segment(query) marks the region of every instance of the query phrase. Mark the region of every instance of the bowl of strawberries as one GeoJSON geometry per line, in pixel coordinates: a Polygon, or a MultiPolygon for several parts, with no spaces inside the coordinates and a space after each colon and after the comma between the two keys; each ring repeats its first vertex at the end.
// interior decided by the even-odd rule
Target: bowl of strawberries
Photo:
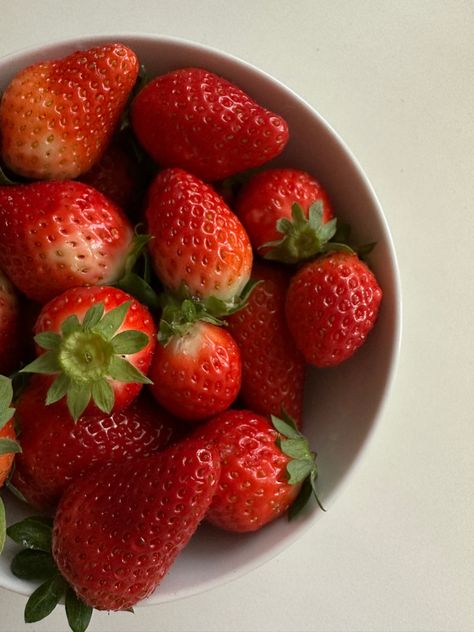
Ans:
{"type": "Polygon", "coordinates": [[[241,575],[275,555],[324,517],[363,452],[382,412],[394,376],[400,337],[400,291],[396,258],[387,223],[369,181],[345,144],[315,110],[281,83],[243,61],[203,46],[172,38],[128,35],[86,38],[47,45],[0,59],[0,340],[0,484],[0,586],[29,595],[24,620],[38,621],[63,601],[71,628],[87,625],[93,610],[127,610],[138,604],[157,603],[196,593],[241,575]]]}

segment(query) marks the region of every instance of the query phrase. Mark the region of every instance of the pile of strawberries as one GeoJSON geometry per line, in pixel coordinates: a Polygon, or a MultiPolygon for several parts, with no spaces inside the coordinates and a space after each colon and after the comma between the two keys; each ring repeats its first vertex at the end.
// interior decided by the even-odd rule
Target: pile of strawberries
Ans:
{"type": "Polygon", "coordinates": [[[124,45],[113,43],[28,67],[12,78],[0,103],[1,176],[0,197],[0,368],[0,480],[34,508],[34,516],[8,528],[8,535],[26,548],[13,559],[12,570],[17,576],[42,582],[28,601],[24,618],[32,622],[47,615],[63,597],[72,630],[86,629],[93,609],[127,610],[154,590],[202,520],[232,532],[255,531],[288,511],[292,517],[315,491],[317,472],[315,457],[301,431],[306,366],[333,367],[351,357],[366,339],[377,318],[382,292],[373,274],[357,252],[348,245],[325,190],[311,174],[290,167],[270,168],[267,163],[283,152],[291,131],[282,117],[265,109],[232,83],[202,68],[184,68],[144,81],[136,54],[124,45]]]}

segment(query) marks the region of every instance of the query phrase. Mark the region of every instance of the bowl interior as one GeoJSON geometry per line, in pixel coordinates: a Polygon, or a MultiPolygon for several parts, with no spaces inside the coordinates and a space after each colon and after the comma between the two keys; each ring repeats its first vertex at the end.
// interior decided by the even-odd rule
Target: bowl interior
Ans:
{"type": "MultiPolygon", "coordinates": [[[[384,293],[379,319],[366,344],[353,358],[335,369],[309,371],[307,380],[304,419],[304,429],[318,455],[320,499],[329,509],[342,484],[361,455],[373,428],[380,417],[394,374],[400,339],[400,287],[395,253],[383,212],[365,175],[345,144],[317,112],[290,90],[263,72],[238,59],[203,46],[176,39],[141,35],[79,38],[17,53],[0,60],[0,90],[4,89],[15,73],[33,62],[62,57],[74,51],[110,41],[121,41],[134,49],[151,76],[184,66],[201,66],[224,76],[245,90],[258,102],[285,117],[290,128],[290,142],[276,163],[306,169],[322,182],[333,201],[337,216],[351,223],[355,238],[363,244],[375,240],[378,244],[369,258],[384,293]]],[[[278,520],[252,535],[231,535],[203,524],[155,593],[145,603],[158,603],[197,593],[243,574],[277,554],[292,543],[304,531],[325,517],[313,505],[295,521],[278,520]]],[[[31,586],[13,577],[8,568],[14,548],[8,542],[0,561],[0,586],[25,594],[31,594],[31,586]]],[[[12,523],[30,513],[20,502],[5,493],[8,521],[12,523]]]]}

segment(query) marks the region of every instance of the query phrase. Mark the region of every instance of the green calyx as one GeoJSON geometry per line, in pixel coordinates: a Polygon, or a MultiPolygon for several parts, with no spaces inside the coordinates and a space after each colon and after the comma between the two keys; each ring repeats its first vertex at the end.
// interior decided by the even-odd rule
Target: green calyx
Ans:
{"type": "Polygon", "coordinates": [[[282,411],[282,419],[271,414],[271,421],[274,427],[283,438],[279,437],[276,441],[281,451],[291,459],[287,465],[288,482],[293,485],[301,484],[301,489],[298,495],[288,510],[288,520],[292,519],[299,514],[312,495],[315,499],[320,508],[325,511],[318,497],[316,483],[318,476],[318,471],[316,463],[316,453],[311,450],[308,440],[298,429],[294,421],[289,415],[282,411]]]}
{"type": "Polygon", "coordinates": [[[260,281],[250,279],[243,289],[240,295],[226,301],[213,296],[201,300],[192,296],[188,288],[183,284],[176,294],[164,293],[160,296],[162,311],[158,336],[159,343],[165,346],[173,336],[183,336],[191,327],[198,320],[221,326],[226,326],[224,318],[240,310],[245,306],[252,291],[260,281]]]}
{"type": "Polygon", "coordinates": [[[15,542],[24,548],[14,556],[10,567],[13,574],[20,579],[29,581],[40,582],[39,586],[33,592],[26,603],[24,616],[26,624],[44,619],[53,611],[60,601],[64,599],[67,619],[72,632],[85,632],[90,622],[93,610],[80,599],[59,572],[51,554],[52,524],[51,519],[40,516],[34,516],[25,519],[7,528],[7,534],[15,542]]]}
{"type": "Polygon", "coordinates": [[[81,416],[91,400],[105,413],[110,413],[113,409],[115,398],[110,381],[150,384],[150,380],[130,362],[124,356],[139,352],[150,342],[147,335],[141,331],[127,330],[117,333],[124,321],[130,306],[130,300],[105,313],[103,303],[98,303],[89,308],[81,323],[75,314],[70,316],[62,323],[60,334],[55,332],[41,332],[35,336],[35,342],[46,351],[32,362],[22,369],[22,372],[57,375],[48,391],[45,404],[51,404],[65,397],[70,412],[75,422],[81,416]]]}
{"type": "MultiPolygon", "coordinates": [[[[11,406],[13,398],[13,389],[11,379],[0,374],[0,432],[4,427],[12,418],[16,410],[11,406]]],[[[22,452],[19,444],[16,440],[8,438],[0,438],[0,456],[5,454],[22,452]]]]}
{"type": "Polygon", "coordinates": [[[312,258],[318,255],[335,250],[353,252],[347,244],[330,241],[335,235],[337,220],[333,218],[327,222],[323,223],[323,205],[321,201],[316,201],[309,208],[307,219],[302,208],[298,203],[292,204],[292,219],[280,218],[276,224],[277,230],[283,235],[281,239],[264,244],[260,248],[266,250],[264,258],[290,264],[295,264],[312,258]]]}

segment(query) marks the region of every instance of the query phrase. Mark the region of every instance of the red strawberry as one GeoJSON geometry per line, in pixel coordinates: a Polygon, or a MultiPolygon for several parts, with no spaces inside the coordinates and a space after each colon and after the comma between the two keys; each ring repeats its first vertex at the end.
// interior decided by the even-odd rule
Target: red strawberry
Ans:
{"type": "Polygon", "coordinates": [[[313,491],[316,496],[315,486],[317,475],[315,456],[311,451],[307,442],[291,421],[272,418],[275,427],[264,417],[247,410],[228,410],[198,428],[194,435],[219,449],[221,460],[221,473],[218,487],[206,517],[209,522],[226,530],[240,532],[254,531],[279,517],[291,507],[292,515],[302,507],[313,491]],[[303,485],[302,497],[296,500],[303,485]]]}
{"type": "Polygon", "coordinates": [[[373,273],[354,253],[333,253],[317,259],[307,264],[296,273],[291,282],[287,293],[286,312],[289,329],[298,347],[305,357],[307,362],[319,367],[334,366],[349,358],[363,344],[376,321],[382,296],[382,291],[373,273]]]}
{"type": "Polygon", "coordinates": [[[20,332],[20,307],[17,293],[7,277],[0,270],[0,347],[1,351],[0,358],[0,373],[5,374],[9,374],[18,368],[23,342],[20,332]]]}
{"type": "Polygon", "coordinates": [[[63,496],[55,516],[52,546],[53,556],[60,571],[81,599],[88,605],[101,610],[125,610],[153,592],[194,533],[206,513],[217,485],[220,468],[218,455],[214,448],[207,448],[203,441],[185,440],[156,455],[92,469],[83,478],[72,483],[63,496]]]}
{"type": "Polygon", "coordinates": [[[121,44],[113,43],[83,51],[78,51],[60,60],[47,61],[27,67],[15,76],[4,93],[0,107],[0,129],[2,140],[2,157],[7,166],[20,175],[35,179],[72,179],[85,172],[98,160],[109,142],[116,127],[138,75],[139,63],[135,53],[121,44]]]}
{"type": "Polygon", "coordinates": [[[65,403],[61,400],[45,408],[44,403],[49,383],[39,376],[35,376],[22,392],[16,403],[16,420],[21,432],[22,452],[16,460],[13,483],[29,503],[41,510],[48,510],[55,507],[65,489],[71,482],[95,463],[113,462],[151,454],[163,448],[172,438],[176,422],[145,395],[140,395],[127,409],[109,414],[100,412],[82,417],[74,424],[65,403]]]}
{"type": "Polygon", "coordinates": [[[273,252],[272,258],[287,262],[297,261],[314,255],[314,244],[316,237],[308,221],[310,207],[316,202],[321,205],[323,225],[333,218],[332,208],[327,194],[321,184],[305,171],[289,168],[276,168],[264,171],[253,176],[243,187],[238,196],[235,207],[237,213],[248,233],[253,247],[262,255],[268,254],[271,247],[274,251],[278,245],[277,252],[273,252]],[[296,203],[300,207],[299,220],[292,219],[293,207],[296,203]],[[285,236],[282,240],[282,231],[285,236]]]}
{"type": "Polygon", "coordinates": [[[0,187],[0,265],[19,289],[31,299],[43,303],[71,287],[115,283],[122,275],[127,257],[132,248],[133,229],[121,210],[96,190],[82,183],[69,182],[43,182],[24,185],[0,187]]]}
{"type": "Polygon", "coordinates": [[[158,342],[149,372],[149,376],[153,383],[149,388],[157,401],[180,419],[191,421],[198,421],[223,411],[230,406],[237,396],[241,383],[241,362],[239,349],[233,338],[224,328],[202,321],[187,325],[181,335],[173,335],[164,343],[158,342]]]}
{"type": "Polygon", "coordinates": [[[177,292],[184,284],[193,296],[203,299],[213,296],[224,301],[232,301],[241,293],[250,277],[252,262],[252,249],[246,232],[237,218],[212,188],[194,176],[180,169],[168,169],[158,175],[151,186],[146,216],[149,232],[153,237],[149,246],[156,273],[165,285],[172,291],[177,292]]]}
{"type": "Polygon", "coordinates": [[[305,371],[305,360],[297,349],[288,329],[285,313],[285,302],[290,276],[286,269],[262,262],[254,262],[252,277],[261,281],[253,290],[245,307],[227,319],[230,331],[240,348],[242,359],[242,383],[240,397],[245,406],[258,413],[265,415],[279,415],[284,410],[299,423],[301,422],[305,371]]]}
{"type": "Polygon", "coordinates": [[[143,384],[151,381],[145,377],[150,364],[156,340],[153,318],[147,308],[125,292],[116,288],[104,286],[95,286],[86,288],[72,288],[43,306],[35,326],[35,338],[40,356],[24,368],[22,372],[39,373],[55,376],[45,403],[50,404],[66,396],[68,407],[75,421],[81,416],[91,400],[97,408],[107,413],[126,408],[140,392],[143,384]]]}
{"type": "Polygon", "coordinates": [[[252,167],[260,166],[281,153],[288,139],[287,123],[279,116],[261,106],[239,88],[228,81],[206,70],[198,68],[183,68],[158,77],[148,83],[133,101],[131,111],[132,126],[141,144],[158,163],[165,167],[180,167],[207,181],[219,180],[252,167]]]}

